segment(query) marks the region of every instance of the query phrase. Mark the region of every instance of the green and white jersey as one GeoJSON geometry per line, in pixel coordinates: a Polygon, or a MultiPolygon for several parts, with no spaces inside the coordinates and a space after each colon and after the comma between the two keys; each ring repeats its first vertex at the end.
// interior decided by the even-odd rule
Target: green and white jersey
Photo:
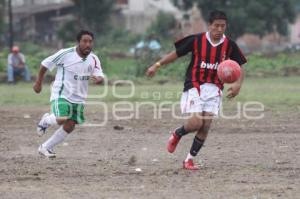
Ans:
{"type": "Polygon", "coordinates": [[[71,48],[63,49],[43,60],[41,64],[49,70],[51,71],[55,68],[57,68],[57,71],[54,83],[53,82],[50,101],[60,98],[64,98],[72,103],[84,103],[87,96],[88,88],[88,82],[91,76],[99,76],[104,77],[99,58],[92,52],[84,59],[78,55],[76,51],[76,46],[71,48]]]}

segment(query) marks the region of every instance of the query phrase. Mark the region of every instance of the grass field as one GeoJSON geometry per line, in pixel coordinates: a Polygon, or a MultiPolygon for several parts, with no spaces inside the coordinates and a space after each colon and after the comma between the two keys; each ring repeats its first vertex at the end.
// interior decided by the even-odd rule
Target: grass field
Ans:
{"type": "MultiPolygon", "coordinates": [[[[239,96],[231,102],[224,98],[224,104],[231,104],[234,102],[240,102],[242,103],[250,101],[255,101],[263,103],[266,108],[281,110],[296,110],[300,104],[300,90],[299,86],[300,82],[300,77],[278,77],[276,78],[249,78],[245,80],[244,84],[239,96]]],[[[134,82],[130,83],[126,82],[121,82],[121,87],[120,84],[106,86],[98,86],[94,85],[90,86],[89,96],[94,95],[103,95],[100,99],[95,99],[101,101],[109,103],[119,101],[128,101],[132,102],[149,101],[157,102],[166,101],[170,101],[175,102],[179,100],[182,89],[183,82],[171,82],[160,85],[154,83],[155,81],[146,80],[142,85],[138,82],[134,82]],[[121,95],[121,97],[115,96],[114,93],[121,95]],[[121,98],[123,96],[130,96],[126,98],[121,98]]],[[[1,95],[0,102],[0,106],[9,105],[15,106],[20,105],[36,106],[34,105],[45,105],[49,104],[50,89],[50,85],[46,84],[44,86],[41,94],[35,94],[32,89],[32,84],[23,83],[19,83],[15,85],[0,84],[0,91],[1,95]]],[[[226,93],[227,84],[223,92],[226,93]]]]}

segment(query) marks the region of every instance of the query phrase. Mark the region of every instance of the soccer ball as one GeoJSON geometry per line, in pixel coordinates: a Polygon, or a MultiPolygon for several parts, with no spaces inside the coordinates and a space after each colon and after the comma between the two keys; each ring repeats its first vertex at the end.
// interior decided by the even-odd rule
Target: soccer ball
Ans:
{"type": "Polygon", "coordinates": [[[217,74],[220,80],[224,83],[232,83],[238,80],[241,74],[241,70],[240,66],[236,61],[232,60],[225,60],[218,65],[217,74]]]}

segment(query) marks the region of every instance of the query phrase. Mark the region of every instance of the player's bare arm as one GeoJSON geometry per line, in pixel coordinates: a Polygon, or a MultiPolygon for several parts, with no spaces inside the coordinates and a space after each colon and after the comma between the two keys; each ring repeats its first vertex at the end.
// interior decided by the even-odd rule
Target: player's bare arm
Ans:
{"type": "Polygon", "coordinates": [[[42,89],[42,84],[44,77],[45,73],[47,72],[47,68],[41,65],[37,78],[34,84],[33,89],[36,93],[40,93],[42,89]]]}
{"type": "Polygon", "coordinates": [[[227,98],[231,99],[232,98],[233,98],[238,95],[242,85],[244,78],[244,70],[242,66],[241,68],[241,74],[238,80],[230,86],[227,90],[227,98]]]}
{"type": "Polygon", "coordinates": [[[148,68],[147,72],[146,73],[147,76],[152,77],[154,76],[156,72],[162,65],[166,65],[176,60],[178,57],[176,53],[176,51],[172,51],[172,52],[163,57],[163,58],[148,68]]]}

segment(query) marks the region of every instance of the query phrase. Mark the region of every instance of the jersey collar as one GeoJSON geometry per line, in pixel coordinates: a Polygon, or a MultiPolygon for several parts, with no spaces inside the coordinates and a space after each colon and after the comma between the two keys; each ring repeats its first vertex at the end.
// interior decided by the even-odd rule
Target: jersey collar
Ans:
{"type": "Polygon", "coordinates": [[[219,45],[224,42],[224,41],[226,37],[223,33],[223,35],[219,42],[215,44],[214,44],[211,40],[209,32],[206,32],[206,37],[207,39],[213,47],[215,47],[219,45]]]}

